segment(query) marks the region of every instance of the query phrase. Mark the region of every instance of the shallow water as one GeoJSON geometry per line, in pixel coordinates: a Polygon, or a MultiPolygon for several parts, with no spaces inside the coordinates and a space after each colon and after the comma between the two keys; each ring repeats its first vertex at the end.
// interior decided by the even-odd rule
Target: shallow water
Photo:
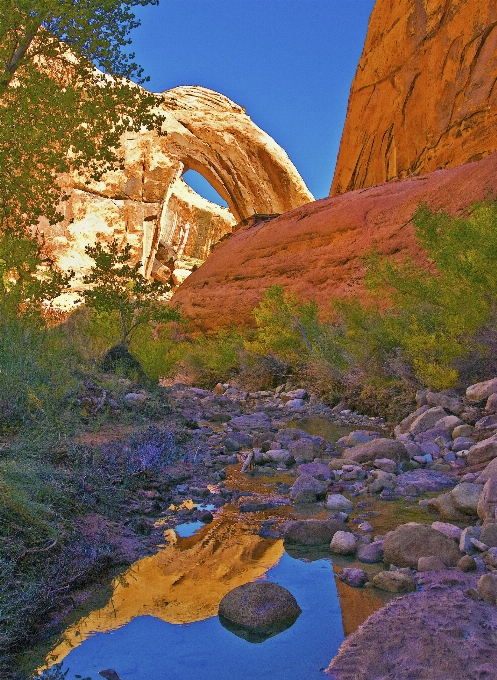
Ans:
{"type": "Polygon", "coordinates": [[[290,677],[303,680],[323,680],[322,668],[326,667],[344,638],[340,608],[331,562],[326,560],[307,563],[284,554],[278,565],[267,572],[266,578],[287,588],[296,598],[302,610],[302,614],[291,628],[259,644],[252,643],[240,638],[223,628],[217,616],[189,624],[175,625],[152,616],[139,616],[117,629],[108,633],[102,632],[89,636],[65,657],[65,668],[69,667],[68,679],[76,674],[96,678],[98,671],[107,668],[114,668],[123,680],[150,680],[154,678],[166,678],[170,680],[182,680],[186,677],[208,680],[258,680],[290,677]]]}
{"type": "Polygon", "coordinates": [[[170,545],[153,556],[143,558],[112,582],[113,593],[108,602],[67,628],[46,659],[47,665],[64,660],[64,669],[70,668],[66,680],[73,680],[76,675],[99,679],[98,671],[113,667],[123,680],[182,679],[186,676],[208,680],[261,680],[265,679],[324,680],[322,669],[327,667],[345,637],[383,602],[371,593],[350,588],[335,579],[338,564],[334,566],[326,550],[288,554],[281,540],[261,538],[256,534],[262,520],[261,513],[241,515],[234,506],[225,506],[211,524],[195,529],[197,523],[181,525],[174,532],[166,530],[170,545]],[[257,579],[268,579],[286,587],[296,599],[303,612],[292,627],[258,644],[244,640],[224,628],[217,617],[218,605],[223,596],[235,587],[257,579]]]}
{"type": "Polygon", "coordinates": [[[291,422],[288,426],[300,429],[309,434],[315,436],[319,436],[329,441],[334,443],[342,437],[346,436],[355,430],[383,431],[375,425],[364,425],[360,426],[356,425],[337,425],[324,417],[316,416],[309,416],[291,422]]]}
{"type": "MultiPolygon", "coordinates": [[[[182,680],[186,676],[208,680],[284,680],[325,680],[322,671],[336,654],[343,639],[385,602],[376,590],[350,588],[335,577],[341,568],[355,562],[352,558],[337,557],[332,560],[328,549],[292,549],[287,553],[281,540],[260,538],[257,533],[263,520],[270,516],[290,517],[296,512],[288,506],[261,513],[239,513],[237,506],[224,506],[209,525],[194,522],[164,530],[169,545],[154,555],[138,561],[112,582],[112,595],[104,604],[68,627],[52,646],[43,668],[63,660],[65,669],[69,668],[67,680],[77,677],[99,679],[98,671],[112,667],[123,680],[182,680]],[[269,579],[287,588],[296,599],[303,612],[292,627],[258,644],[244,640],[224,628],[217,617],[218,605],[223,596],[235,587],[259,579],[269,579]]],[[[259,493],[270,493],[275,483],[294,481],[284,473],[270,478],[254,478],[240,473],[239,465],[228,468],[226,486],[259,493]]],[[[327,511],[314,507],[312,514],[325,518],[327,511]]],[[[368,570],[379,568],[355,563],[368,570]]]]}
{"type": "Polygon", "coordinates": [[[311,435],[321,437],[329,441],[334,443],[342,437],[348,435],[352,430],[360,428],[349,426],[341,426],[331,422],[326,417],[310,416],[293,421],[288,424],[288,427],[297,428],[311,435]]]}

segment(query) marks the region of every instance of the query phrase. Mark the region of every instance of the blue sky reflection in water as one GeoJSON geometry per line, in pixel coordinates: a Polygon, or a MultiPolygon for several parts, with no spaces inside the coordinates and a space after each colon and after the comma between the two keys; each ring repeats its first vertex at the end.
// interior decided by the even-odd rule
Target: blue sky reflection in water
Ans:
{"type": "Polygon", "coordinates": [[[76,674],[98,680],[98,670],[114,668],[123,680],[260,680],[323,680],[324,676],[320,670],[328,665],[343,640],[342,618],[331,562],[325,559],[309,563],[294,559],[285,553],[278,564],[267,573],[267,578],[285,587],[294,595],[302,610],[302,614],[291,628],[259,644],[250,643],[225,630],[216,617],[186,625],[173,625],[149,616],[137,617],[121,628],[110,633],[100,633],[86,640],[64,659],[64,668],[70,667],[68,680],[72,680],[76,674]]]}

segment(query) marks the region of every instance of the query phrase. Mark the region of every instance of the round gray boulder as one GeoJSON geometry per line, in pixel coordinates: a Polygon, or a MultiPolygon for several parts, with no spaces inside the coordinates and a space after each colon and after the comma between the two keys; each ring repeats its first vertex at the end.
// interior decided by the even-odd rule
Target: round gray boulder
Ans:
{"type": "Polygon", "coordinates": [[[266,581],[245,584],[234,589],[225,595],[222,599],[219,606],[219,617],[225,626],[227,621],[237,627],[261,634],[265,636],[275,634],[291,626],[296,620],[302,611],[292,594],[280,585],[266,581]]]}
{"type": "Polygon", "coordinates": [[[329,544],[337,531],[350,531],[346,524],[340,520],[332,519],[326,520],[309,519],[305,520],[298,520],[286,522],[282,527],[282,534],[285,542],[311,546],[312,545],[318,545],[329,544]]]}

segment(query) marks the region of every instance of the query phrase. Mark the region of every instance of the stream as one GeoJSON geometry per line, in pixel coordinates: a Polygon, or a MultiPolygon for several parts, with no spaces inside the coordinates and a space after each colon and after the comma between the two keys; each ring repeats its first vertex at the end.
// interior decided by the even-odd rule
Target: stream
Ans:
{"type": "MultiPolygon", "coordinates": [[[[39,671],[63,660],[63,671],[68,669],[67,680],[78,678],[98,680],[100,670],[114,669],[122,680],[182,680],[186,677],[208,680],[255,680],[272,679],[319,680],[344,639],[388,599],[373,589],[354,589],[335,578],[343,566],[357,566],[352,558],[331,555],[328,549],[286,547],[281,539],[260,537],[257,532],[267,518],[327,517],[327,512],[321,505],[298,509],[288,505],[260,512],[240,512],[238,505],[226,505],[214,513],[212,524],[186,523],[164,531],[164,543],[155,555],[142,558],[111,582],[111,592],[92,611],[79,614],[76,609],[62,635],[52,642],[44,663],[36,662],[39,671]],[[248,641],[224,628],[217,615],[219,602],[232,588],[260,579],[272,581],[288,589],[296,599],[303,612],[290,628],[261,642],[248,641]]],[[[270,494],[276,482],[294,482],[285,475],[257,478],[241,474],[239,465],[227,467],[226,486],[246,492],[270,494]]],[[[386,519],[378,512],[372,512],[378,522],[377,530],[382,530],[386,519]]],[[[387,504],[390,516],[386,523],[391,526],[396,504],[387,504]]],[[[377,569],[377,565],[360,564],[362,568],[377,569]]],[[[334,431],[333,440],[345,432],[334,431]]],[[[41,659],[39,651],[30,657],[41,659]]]]}

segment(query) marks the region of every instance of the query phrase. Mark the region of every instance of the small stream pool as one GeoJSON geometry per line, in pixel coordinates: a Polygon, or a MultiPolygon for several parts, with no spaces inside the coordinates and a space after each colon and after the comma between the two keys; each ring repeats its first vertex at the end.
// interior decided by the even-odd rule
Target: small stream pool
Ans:
{"type": "Polygon", "coordinates": [[[77,676],[99,678],[98,671],[113,668],[123,680],[150,680],[154,679],[181,680],[187,678],[207,680],[259,680],[291,677],[295,680],[323,680],[321,669],[325,668],[336,653],[344,637],[340,606],[331,562],[325,559],[310,562],[294,559],[284,552],[278,564],[267,572],[266,578],[287,588],[296,598],[302,610],[302,614],[291,628],[258,644],[252,643],[238,637],[224,628],[216,616],[188,624],[175,625],[152,616],[138,616],[116,630],[89,635],[80,645],[69,652],[64,661],[64,668],[69,668],[68,680],[77,676]]]}
{"type": "MultiPolygon", "coordinates": [[[[40,670],[62,661],[67,680],[78,678],[100,680],[99,670],[113,669],[122,680],[225,680],[325,680],[323,672],[337,652],[343,639],[385,602],[374,590],[350,588],[335,577],[343,566],[352,566],[353,558],[335,557],[332,563],[330,551],[286,551],[282,540],[261,538],[257,533],[267,513],[241,513],[235,505],[220,509],[211,524],[187,523],[165,531],[166,546],[162,546],[158,553],[138,561],[112,582],[112,593],[102,606],[78,618],[71,616],[73,623],[53,642],[40,670]],[[233,588],[261,578],[269,580],[289,589],[303,612],[290,628],[261,642],[249,642],[224,628],[217,615],[219,601],[233,588]]],[[[251,479],[233,468],[228,473],[227,484],[244,491],[269,493],[277,478],[251,479]]],[[[289,518],[287,507],[268,514],[289,518]]],[[[333,439],[345,433],[335,426],[333,433],[333,439]]],[[[317,423],[296,423],[304,429],[317,423]]],[[[324,509],[317,512],[321,519],[328,515],[324,509]]],[[[39,658],[40,650],[30,658],[39,658]]]]}

